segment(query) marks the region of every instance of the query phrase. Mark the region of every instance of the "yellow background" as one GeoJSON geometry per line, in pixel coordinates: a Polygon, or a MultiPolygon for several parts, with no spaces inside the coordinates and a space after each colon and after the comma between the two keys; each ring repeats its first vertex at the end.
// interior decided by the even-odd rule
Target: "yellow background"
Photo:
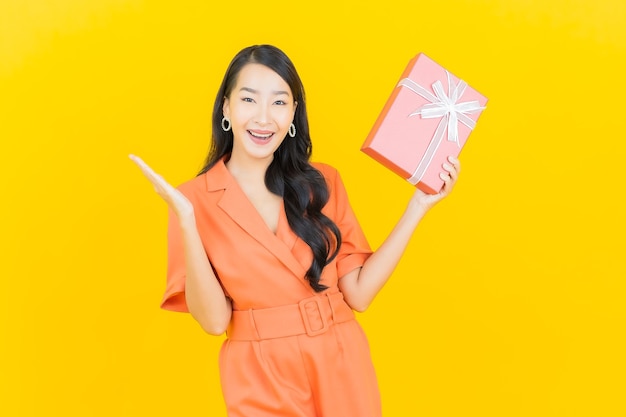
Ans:
{"type": "Polygon", "coordinates": [[[308,3],[295,1],[1,0],[0,5],[0,190],[2,198],[0,317],[0,414],[8,416],[187,416],[224,415],[217,370],[217,353],[223,338],[206,336],[189,316],[158,310],[165,281],[165,207],[126,155],[137,153],[175,184],[193,177],[200,167],[209,144],[211,104],[228,61],[241,47],[256,43],[274,43],[295,61],[307,89],[315,158],[333,164],[341,170],[354,207],[373,247],[377,247],[399,217],[413,188],[358,150],[409,58],[422,50],[491,99],[461,156],[463,172],[455,193],[426,217],[390,282],[367,312],[358,317],[369,336],[379,377],[386,416],[626,416],[625,306],[624,203],[626,4],[621,0],[316,1],[308,3]]]}

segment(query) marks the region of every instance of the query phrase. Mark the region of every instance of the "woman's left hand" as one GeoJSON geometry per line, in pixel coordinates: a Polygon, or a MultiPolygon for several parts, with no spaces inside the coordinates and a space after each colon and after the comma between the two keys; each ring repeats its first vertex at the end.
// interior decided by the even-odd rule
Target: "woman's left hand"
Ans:
{"type": "Polygon", "coordinates": [[[425,211],[427,211],[444,198],[449,195],[457,181],[460,170],[460,161],[456,158],[452,156],[449,156],[446,163],[443,164],[443,168],[448,173],[441,173],[440,176],[445,183],[439,193],[435,194],[428,194],[418,189],[417,189],[410,202],[417,205],[425,211]]]}

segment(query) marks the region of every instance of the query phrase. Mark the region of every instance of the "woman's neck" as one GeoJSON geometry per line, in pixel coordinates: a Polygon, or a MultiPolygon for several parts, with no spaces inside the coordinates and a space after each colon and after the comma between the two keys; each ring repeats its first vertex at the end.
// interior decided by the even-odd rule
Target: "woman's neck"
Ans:
{"type": "Polygon", "coordinates": [[[272,159],[265,160],[248,158],[238,158],[234,155],[231,155],[230,159],[225,164],[230,173],[240,184],[242,183],[258,185],[265,185],[265,177],[267,169],[271,163],[272,159]]]}

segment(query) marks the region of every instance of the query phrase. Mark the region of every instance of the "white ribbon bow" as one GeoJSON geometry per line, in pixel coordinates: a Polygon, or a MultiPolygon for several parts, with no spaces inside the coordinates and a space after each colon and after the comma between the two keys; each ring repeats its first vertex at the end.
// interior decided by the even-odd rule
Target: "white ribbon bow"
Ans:
{"type": "Polygon", "coordinates": [[[476,122],[466,115],[482,111],[485,107],[480,106],[478,101],[457,102],[462,96],[468,84],[461,80],[456,85],[452,80],[450,73],[446,71],[448,86],[448,93],[446,93],[440,80],[435,81],[432,86],[435,95],[423,87],[408,78],[402,79],[397,86],[404,86],[430,102],[425,104],[409,115],[409,117],[419,115],[424,119],[441,118],[431,142],[422,160],[408,181],[415,185],[420,181],[429,165],[447,129],[447,140],[455,143],[460,147],[458,132],[458,122],[462,123],[473,130],[476,122]]]}

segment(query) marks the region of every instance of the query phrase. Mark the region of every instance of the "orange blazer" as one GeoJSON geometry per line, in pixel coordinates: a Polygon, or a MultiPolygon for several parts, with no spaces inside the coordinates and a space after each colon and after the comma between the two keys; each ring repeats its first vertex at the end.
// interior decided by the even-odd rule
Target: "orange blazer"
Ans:
{"type": "MultiPolygon", "coordinates": [[[[304,277],[312,261],[311,249],[290,228],[283,208],[280,214],[276,235],[271,231],[227,169],[223,161],[219,161],[211,170],[177,187],[194,205],[197,225],[205,250],[213,268],[226,293],[233,301],[233,309],[238,310],[264,308],[297,303],[301,300],[316,294],[304,277]]],[[[337,257],[325,267],[320,282],[329,287],[328,291],[337,292],[337,280],[352,270],[361,266],[372,252],[350,205],[346,191],[337,170],[325,164],[315,163],[315,167],[322,173],[328,184],[330,196],[323,212],[338,225],[342,236],[342,244],[337,257]]],[[[168,231],[168,259],[167,284],[161,307],[168,310],[188,312],[184,295],[185,287],[185,262],[179,226],[174,214],[170,211],[168,231]]]]}

